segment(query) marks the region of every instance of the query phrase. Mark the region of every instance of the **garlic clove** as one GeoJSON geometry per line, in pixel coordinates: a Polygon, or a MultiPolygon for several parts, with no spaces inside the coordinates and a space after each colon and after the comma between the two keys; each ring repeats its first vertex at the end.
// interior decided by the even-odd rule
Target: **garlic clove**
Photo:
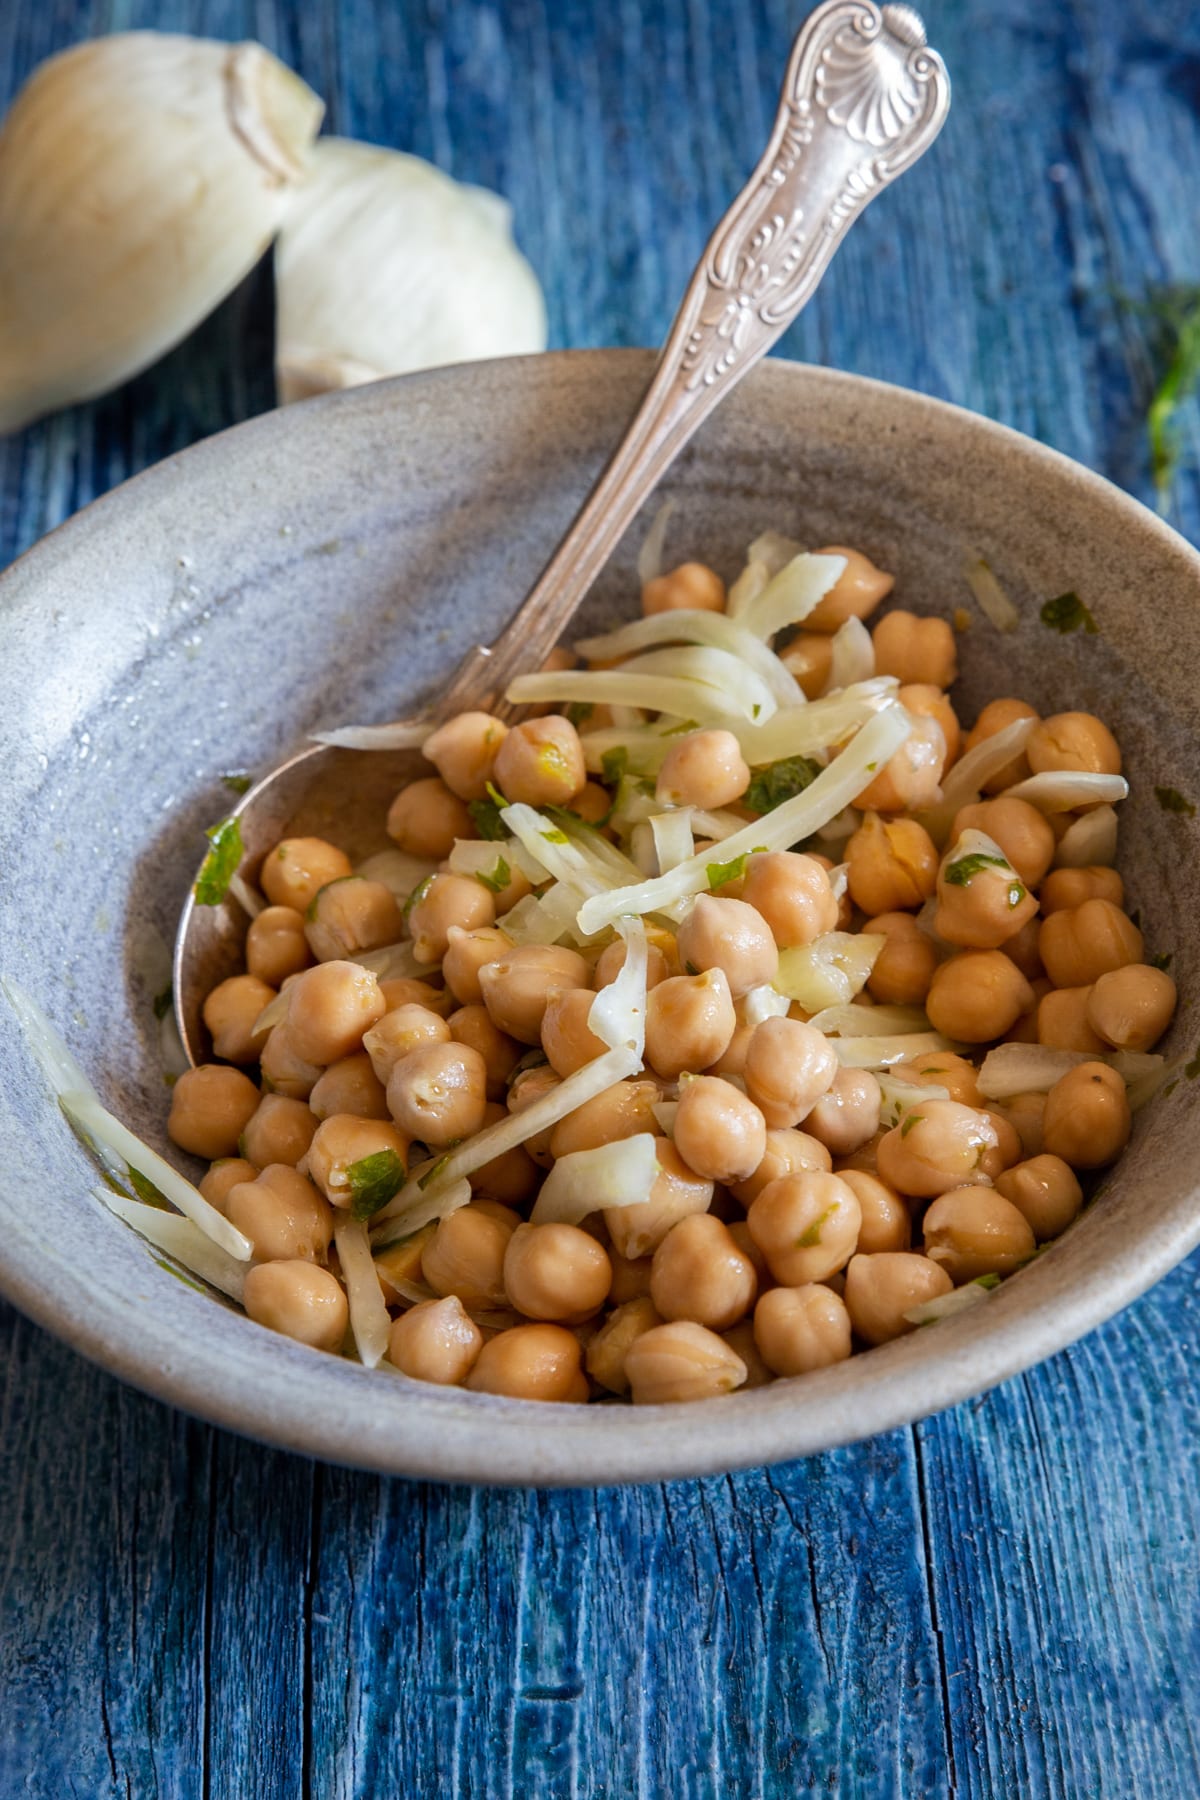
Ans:
{"type": "Polygon", "coordinates": [[[276,245],[277,337],[276,375],[279,398],[285,403],[323,391],[448,363],[540,351],[546,344],[545,306],[537,279],[511,239],[511,209],[499,195],[455,181],[416,156],[328,137],[315,145],[308,177],[295,196],[276,245]]]}
{"type": "Polygon", "coordinates": [[[234,45],[154,32],[115,34],[73,48],[45,62],[22,88],[0,130],[0,433],[12,431],[55,408],[105,392],[153,362],[187,334],[249,271],[273,238],[305,167],[324,109],[319,97],[257,43],[234,45]]]}

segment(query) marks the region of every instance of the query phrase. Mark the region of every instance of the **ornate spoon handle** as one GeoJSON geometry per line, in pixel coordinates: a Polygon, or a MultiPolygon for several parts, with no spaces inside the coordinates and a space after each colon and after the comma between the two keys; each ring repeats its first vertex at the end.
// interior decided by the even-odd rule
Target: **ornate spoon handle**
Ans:
{"type": "Polygon", "coordinates": [[[907,4],[874,5],[871,0],[828,0],[811,15],[794,42],[772,137],[751,179],[714,231],[684,297],[649,388],[629,429],[528,598],[492,648],[472,651],[436,709],[442,717],[489,699],[495,706],[519,669],[538,665],[554,644],[649,493],[701,423],[797,316],[816,288],[841,240],[863,207],[927,150],[945,121],[951,94],[942,58],[927,46],[922,20],[907,4]]]}

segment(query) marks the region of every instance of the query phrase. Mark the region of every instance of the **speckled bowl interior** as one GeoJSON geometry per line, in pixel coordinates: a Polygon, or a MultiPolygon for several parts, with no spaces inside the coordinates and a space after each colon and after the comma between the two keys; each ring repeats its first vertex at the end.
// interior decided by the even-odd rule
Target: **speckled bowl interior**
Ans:
{"type": "MultiPolygon", "coordinates": [[[[156,943],[169,942],[208,825],[230,807],[223,772],[267,769],[321,725],[402,716],[439,685],[469,643],[492,637],[539,570],[628,418],[652,365],[644,352],[565,354],[443,371],[318,400],[241,426],[147,472],[56,531],[0,579],[0,972],[36,996],[69,1040],[110,1106],[160,1148],[167,1102],[151,1005],[156,943]]],[[[1199,1241],[1200,1098],[1186,1080],[1140,1114],[1132,1143],[1098,1200],[1060,1242],[973,1312],[816,1375],[709,1403],[671,1408],[537,1406],[428,1387],[319,1354],[258,1328],[233,1308],[184,1286],[91,1196],[96,1174],[59,1113],[0,998],[0,1286],[28,1313],[118,1375],[204,1417],[279,1446],[387,1472],[485,1482],[583,1484],[666,1478],[789,1458],[876,1432],[962,1400],[1057,1350],[1132,1300],[1199,1241]]],[[[1094,475],[1018,435],[909,391],[774,361],[756,369],[672,472],[666,487],[678,503],[669,549],[735,573],[747,542],[769,525],[811,543],[852,542],[898,573],[895,603],[948,614],[964,603],[963,553],[985,553],[1023,614],[1019,630],[1003,637],[977,616],[962,641],[961,711],[1015,690],[1046,711],[1076,706],[1101,712],[1121,738],[1133,792],[1123,812],[1121,862],[1151,948],[1172,951],[1184,1006],[1169,1049],[1186,1043],[1200,946],[1194,823],[1155,804],[1156,783],[1197,793],[1200,557],[1149,513],[1094,475]],[[1073,587],[1094,611],[1099,634],[1059,638],[1038,621],[1040,602],[1073,587]]],[[[631,612],[637,526],[586,608],[592,619],[631,612]]]]}

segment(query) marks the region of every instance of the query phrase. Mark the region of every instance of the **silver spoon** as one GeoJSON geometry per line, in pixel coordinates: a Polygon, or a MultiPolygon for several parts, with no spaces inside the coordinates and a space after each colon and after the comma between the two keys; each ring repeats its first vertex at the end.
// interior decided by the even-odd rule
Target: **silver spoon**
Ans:
{"type": "MultiPolygon", "coordinates": [[[[538,667],[555,644],[645,500],[700,424],[794,320],[813,293],[847,230],[869,201],[921,156],[937,135],[949,110],[950,86],[942,59],[926,45],[923,22],[910,6],[858,0],[828,0],[810,15],[794,42],[771,139],[755,171],[714,232],[686,291],[647,393],[618,448],[531,593],[493,646],[473,648],[425,718],[432,725],[465,709],[510,713],[504,693],[517,672],[538,667]]],[[[241,873],[253,873],[268,849],[285,834],[331,835],[353,856],[379,847],[379,821],[398,788],[418,771],[417,751],[359,752],[313,744],[251,788],[237,808],[244,851],[241,873]]],[[[193,1064],[210,1053],[200,1008],[211,987],[240,968],[247,919],[231,896],[217,906],[199,906],[190,894],[179,922],[174,959],[174,1004],[184,1048],[193,1064]]]]}

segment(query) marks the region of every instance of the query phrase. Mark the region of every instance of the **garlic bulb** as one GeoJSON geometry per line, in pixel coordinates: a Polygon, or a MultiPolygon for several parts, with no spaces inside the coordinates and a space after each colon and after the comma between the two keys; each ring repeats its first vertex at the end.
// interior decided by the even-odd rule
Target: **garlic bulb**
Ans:
{"type": "Polygon", "coordinates": [[[460,184],[417,157],[330,137],[315,145],[309,178],[295,196],[276,245],[277,333],[276,371],[279,397],[283,403],[323,391],[437,365],[542,350],[546,341],[545,308],[536,277],[512,241],[508,203],[485,190],[460,184]]]}
{"type": "Polygon", "coordinates": [[[323,116],[322,102],[304,83],[257,43],[233,45],[151,32],[112,35],[74,47],[43,64],[21,90],[0,130],[0,434],[56,408],[106,391],[151,363],[184,336],[241,280],[272,241],[323,116]]]}

